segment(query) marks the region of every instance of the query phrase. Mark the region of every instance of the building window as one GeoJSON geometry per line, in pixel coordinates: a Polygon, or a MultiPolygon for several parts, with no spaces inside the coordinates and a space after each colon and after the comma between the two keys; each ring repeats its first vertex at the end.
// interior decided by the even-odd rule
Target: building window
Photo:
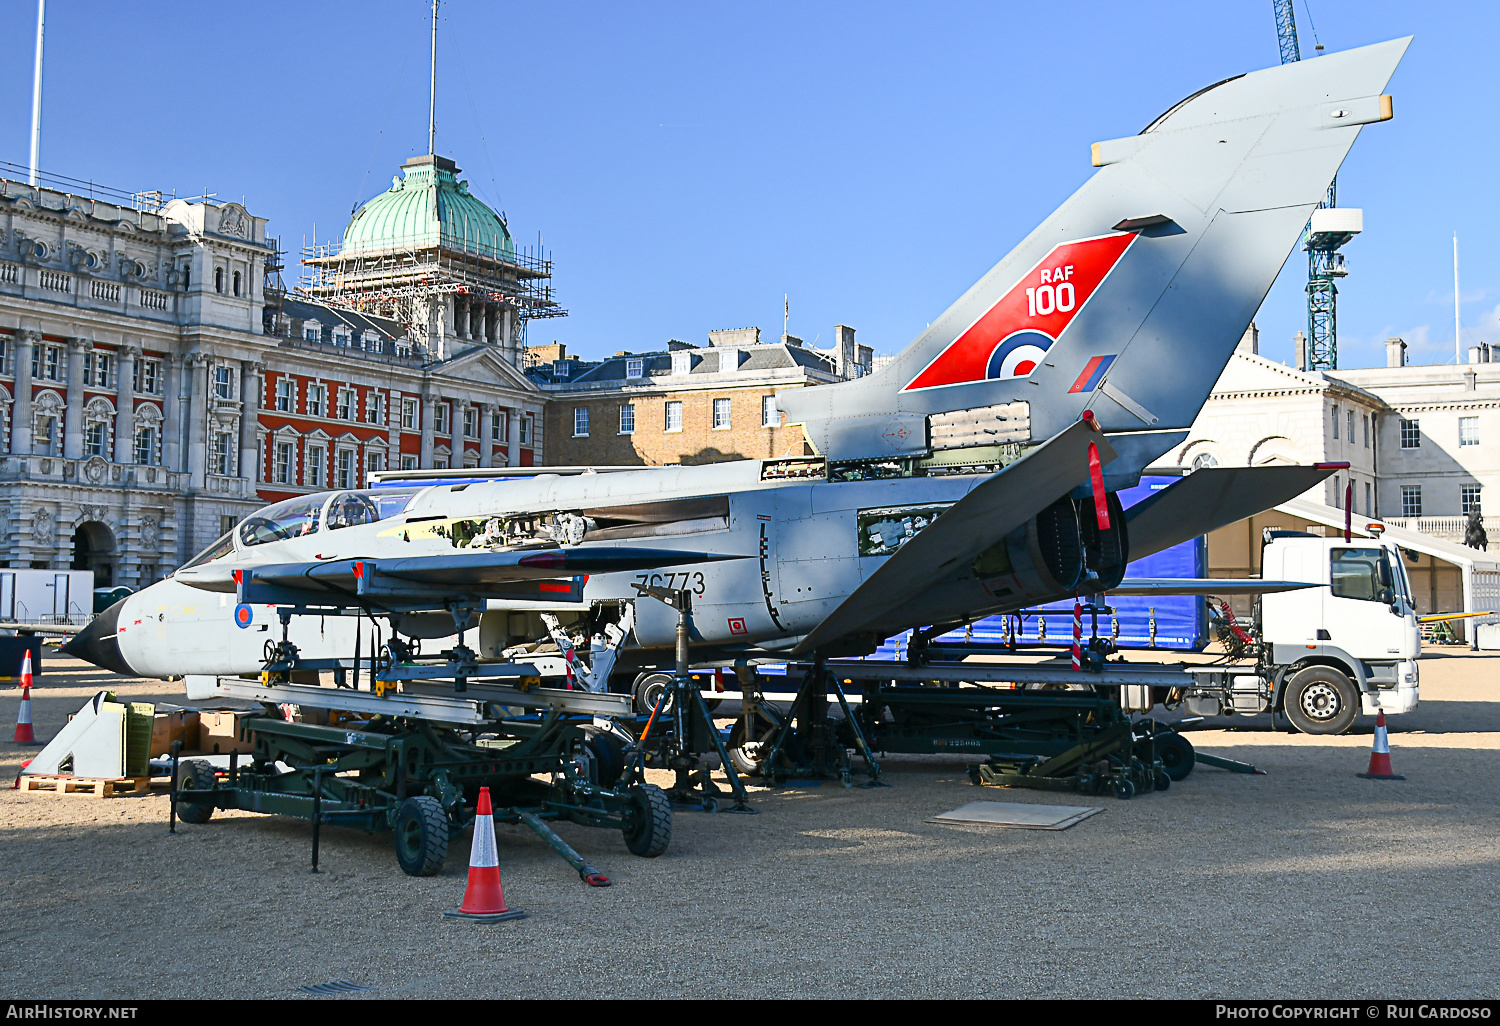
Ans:
{"type": "Polygon", "coordinates": [[[102,388],[108,387],[110,375],[110,355],[105,353],[86,353],[84,357],[84,384],[102,388]]]}
{"type": "Polygon", "coordinates": [[[293,483],[294,444],[290,442],[277,442],[275,448],[273,475],[273,480],[278,483],[289,484],[293,483]]]}
{"type": "Polygon", "coordinates": [[[366,329],[361,336],[361,347],[365,350],[370,352],[379,353],[383,352],[383,340],[381,335],[376,331],[372,329],[366,329]]]}
{"type": "Polygon", "coordinates": [[[211,456],[212,472],[222,476],[229,476],[233,473],[232,464],[232,435],[228,432],[215,432],[211,456]]]}
{"type": "Polygon", "coordinates": [[[384,455],[379,452],[368,452],[366,456],[366,469],[367,475],[382,472],[384,469],[384,455]]]}
{"type": "Polygon", "coordinates": [[[762,427],[776,427],[780,425],[780,413],[775,395],[767,395],[762,398],[762,427]]]}
{"type": "Polygon", "coordinates": [[[325,417],[325,408],[326,386],[311,383],[307,388],[307,416],[325,417]]]}
{"type": "Polygon", "coordinates": [[[682,413],[682,401],[670,401],[665,404],[665,425],[664,430],[668,432],[681,432],[683,420],[682,413]]]}
{"type": "Polygon", "coordinates": [[[106,431],[106,425],[98,422],[87,425],[85,433],[84,455],[89,457],[105,455],[106,431]]]}
{"type": "Polygon", "coordinates": [[[492,415],[491,426],[491,437],[493,441],[505,441],[505,413],[497,412],[492,415]]]}
{"type": "Polygon", "coordinates": [[[241,271],[235,270],[232,276],[232,289],[233,295],[237,297],[241,295],[241,271]]]}
{"type": "Polygon", "coordinates": [[[692,364],[692,354],[689,352],[676,352],[672,354],[672,374],[677,376],[686,375],[691,372],[692,364]]]}
{"type": "Polygon", "coordinates": [[[135,433],[134,444],[134,462],[139,465],[150,465],[154,464],[155,442],[155,429],[151,427],[138,427],[135,433]]]}
{"type": "Polygon", "coordinates": [[[322,488],[326,480],[325,465],[325,450],[320,446],[309,446],[307,452],[305,485],[322,488]]]}
{"type": "Polygon", "coordinates": [[[351,330],[346,324],[339,324],[332,328],[331,337],[332,344],[338,346],[349,347],[351,336],[351,330]]]}
{"type": "Polygon", "coordinates": [[[62,380],[62,350],[58,347],[48,346],[46,350],[46,360],[45,375],[48,380],[57,381],[62,380]]]}
{"type": "Polygon", "coordinates": [[[433,463],[433,469],[449,469],[450,463],[449,458],[445,457],[435,457],[433,463]]]}
{"type": "Polygon", "coordinates": [[[628,358],[626,361],[626,379],[636,379],[644,376],[644,360],[641,358],[628,358]]]}
{"type": "Polygon", "coordinates": [[[227,400],[232,398],[231,369],[226,366],[215,366],[214,371],[214,391],[217,398],[227,400]]]}
{"type": "Polygon", "coordinates": [[[529,414],[523,414],[520,419],[518,426],[519,430],[519,436],[518,440],[521,445],[530,445],[532,437],[532,425],[533,415],[529,414]]]}
{"type": "Polygon", "coordinates": [[[1347,428],[1347,438],[1352,444],[1354,437],[1354,413],[1351,409],[1347,414],[1346,424],[1347,428]]]}
{"type": "Polygon", "coordinates": [[[1337,509],[1343,508],[1344,488],[1340,477],[1336,475],[1333,479],[1334,493],[1334,497],[1332,505],[1337,509]]]}
{"type": "Polygon", "coordinates": [[[415,399],[406,399],[402,401],[401,424],[402,429],[414,430],[417,428],[417,411],[418,405],[415,399]]]}
{"type": "Polygon", "coordinates": [[[589,407],[574,407],[573,416],[574,421],[573,432],[573,437],[587,437],[589,433],[589,407]]]}
{"type": "Polygon", "coordinates": [[[344,388],[338,390],[337,419],[352,420],[356,419],[357,409],[357,399],[355,390],[344,388]]]}
{"type": "Polygon", "coordinates": [[[1467,517],[1471,512],[1481,509],[1481,485],[1461,485],[1461,503],[1463,515],[1467,517]]]}
{"type": "Polygon", "coordinates": [[[221,267],[216,267],[214,275],[214,286],[216,292],[222,294],[224,291],[224,269],[221,267]]]}
{"type": "Polygon", "coordinates": [[[1332,407],[1332,438],[1337,441],[1340,437],[1339,418],[1339,409],[1336,405],[1332,407]]]}
{"type": "Polygon", "coordinates": [[[336,464],[336,487],[343,489],[350,489],[355,487],[355,451],[348,449],[341,449],[337,451],[336,464]]]}
{"type": "Polygon", "coordinates": [[[295,383],[292,379],[284,377],[277,381],[275,391],[275,409],[280,412],[293,412],[295,404],[295,383]]]}
{"type": "Polygon", "coordinates": [[[384,410],[384,397],[383,393],[373,391],[367,394],[366,406],[368,422],[374,424],[383,424],[385,419],[384,410]]]}
{"type": "Polygon", "coordinates": [[[1367,415],[1362,415],[1361,419],[1362,427],[1363,447],[1370,448],[1370,417],[1367,415]]]}
{"type": "Polygon", "coordinates": [[[55,449],[57,421],[55,417],[46,416],[38,418],[34,441],[36,447],[40,455],[58,455],[55,449]]]}
{"type": "Polygon", "coordinates": [[[316,322],[309,321],[304,323],[303,337],[305,341],[316,342],[321,342],[321,325],[316,322]]]}
{"type": "Polygon", "coordinates": [[[435,432],[442,434],[450,434],[450,429],[451,408],[447,402],[440,402],[435,405],[435,432]]]}
{"type": "Polygon", "coordinates": [[[401,468],[404,472],[418,469],[418,457],[414,455],[401,455],[401,468]]]}
{"type": "Polygon", "coordinates": [[[1367,481],[1364,485],[1364,514],[1367,516],[1373,516],[1372,501],[1372,485],[1367,481]]]}
{"type": "Polygon", "coordinates": [[[712,413],[712,427],[716,430],[728,430],[731,425],[731,401],[727,398],[717,398],[713,400],[712,413]]]}
{"type": "Polygon", "coordinates": [[[1402,517],[1422,517],[1422,494],[1420,485],[1402,485],[1401,489],[1402,503],[1402,517]]]}
{"type": "Polygon", "coordinates": [[[133,383],[134,390],[139,393],[155,394],[159,391],[160,373],[160,362],[156,360],[149,360],[137,359],[134,364],[133,383]]]}
{"type": "Polygon", "coordinates": [[[1194,457],[1191,464],[1192,470],[1196,470],[1215,467],[1219,465],[1219,462],[1214,454],[1207,452],[1203,452],[1194,457]]]}
{"type": "Polygon", "coordinates": [[[635,412],[633,404],[624,404],[620,407],[619,416],[619,433],[624,435],[633,434],[635,426],[635,412]]]}
{"type": "Polygon", "coordinates": [[[1461,447],[1479,445],[1479,418],[1475,416],[1459,417],[1459,443],[1461,447]]]}
{"type": "Polygon", "coordinates": [[[552,372],[555,379],[568,379],[570,376],[570,361],[566,360],[558,360],[553,362],[553,368],[552,372]]]}
{"type": "Polygon", "coordinates": [[[1420,422],[1416,420],[1409,420],[1402,418],[1400,424],[1400,434],[1401,446],[1403,450],[1420,448],[1420,422]]]}
{"type": "Polygon", "coordinates": [[[464,408],[463,421],[463,433],[465,438],[475,438],[479,437],[478,426],[478,410],[474,407],[468,406],[464,408]]]}

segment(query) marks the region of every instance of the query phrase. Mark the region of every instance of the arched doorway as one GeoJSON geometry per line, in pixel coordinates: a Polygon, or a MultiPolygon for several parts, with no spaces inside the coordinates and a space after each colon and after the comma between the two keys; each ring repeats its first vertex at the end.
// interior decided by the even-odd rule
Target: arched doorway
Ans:
{"type": "Polygon", "coordinates": [[[99,588],[112,586],[116,551],[116,542],[113,533],[107,525],[97,521],[86,521],[79,524],[73,535],[73,553],[71,570],[91,570],[94,574],[94,587],[99,588]]]}

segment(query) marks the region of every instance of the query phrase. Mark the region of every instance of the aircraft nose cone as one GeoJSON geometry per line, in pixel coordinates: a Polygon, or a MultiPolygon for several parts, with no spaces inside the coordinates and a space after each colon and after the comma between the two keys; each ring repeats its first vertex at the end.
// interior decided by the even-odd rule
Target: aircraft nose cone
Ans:
{"type": "Polygon", "coordinates": [[[122,656],[118,642],[118,622],[121,611],[127,599],[121,599],[96,616],[83,630],[61,646],[60,651],[64,654],[82,659],[102,668],[126,675],[136,675],[122,656]]]}

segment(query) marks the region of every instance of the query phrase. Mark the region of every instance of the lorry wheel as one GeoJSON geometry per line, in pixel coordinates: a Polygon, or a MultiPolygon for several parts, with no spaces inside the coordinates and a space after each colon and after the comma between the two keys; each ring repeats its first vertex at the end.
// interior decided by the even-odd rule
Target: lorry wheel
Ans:
{"type": "MultiPolygon", "coordinates": [[[[215,786],[216,776],[214,767],[206,760],[195,759],[183,761],[179,765],[178,791],[210,791],[215,786]]],[[[213,804],[194,802],[179,802],[177,815],[183,822],[191,824],[200,824],[208,822],[214,811],[213,804]]]]}
{"type": "Polygon", "coordinates": [[[412,876],[434,876],[440,871],[446,858],[449,842],[449,822],[440,802],[431,796],[422,795],[409,798],[398,809],[394,826],[396,852],[399,864],[405,873],[412,876]]]}
{"type": "Polygon", "coordinates": [[[1156,753],[1166,773],[1172,781],[1180,781],[1190,774],[1195,764],[1195,751],[1190,741],[1178,733],[1158,734],[1154,739],[1156,753]]]}
{"type": "MultiPolygon", "coordinates": [[[[664,689],[672,686],[673,674],[662,672],[655,672],[643,675],[637,679],[632,688],[636,709],[639,714],[649,716],[652,712],[664,689]]],[[[661,712],[666,713],[670,711],[674,700],[669,696],[662,706],[661,712]]]]}
{"type": "Polygon", "coordinates": [[[1296,673],[1288,684],[1284,700],[1284,712],[1293,726],[1303,733],[1318,735],[1333,735],[1345,733],[1354,723],[1359,709],[1359,697],[1353,683],[1346,674],[1327,666],[1310,666],[1296,673]]]}
{"type": "Polygon", "coordinates": [[[670,842],[672,829],[672,813],[670,804],[664,792],[657,785],[642,784],[629,788],[622,832],[629,851],[638,857],[653,858],[665,853],[670,842]]]}

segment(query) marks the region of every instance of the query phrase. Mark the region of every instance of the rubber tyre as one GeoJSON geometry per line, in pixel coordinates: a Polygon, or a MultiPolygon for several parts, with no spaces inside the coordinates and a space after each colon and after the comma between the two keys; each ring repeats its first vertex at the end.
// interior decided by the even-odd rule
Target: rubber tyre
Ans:
{"type": "MultiPolygon", "coordinates": [[[[188,790],[201,791],[213,790],[216,780],[216,774],[212,764],[205,760],[193,759],[179,762],[179,777],[178,784],[179,792],[188,790]]],[[[200,824],[208,822],[214,811],[214,806],[207,804],[178,802],[177,815],[180,820],[189,824],[200,824]]]]}
{"type": "Polygon", "coordinates": [[[629,803],[622,832],[627,847],[633,855],[645,858],[654,858],[664,853],[670,844],[672,829],[672,813],[670,803],[665,793],[657,785],[641,784],[630,788],[627,794],[629,803]]]}
{"type": "Polygon", "coordinates": [[[1196,757],[1195,751],[1190,741],[1179,734],[1171,733],[1157,735],[1154,740],[1156,755],[1162,764],[1163,768],[1172,781],[1181,781],[1191,773],[1195,765],[1196,757]]]}
{"type": "MultiPolygon", "coordinates": [[[[640,715],[650,716],[662,688],[670,687],[673,681],[673,674],[664,672],[655,672],[642,675],[637,679],[632,688],[636,710],[640,715]]],[[[674,700],[669,696],[662,706],[661,712],[665,714],[671,710],[674,700]]]]}
{"type": "Polygon", "coordinates": [[[1163,770],[1156,770],[1153,775],[1153,779],[1154,789],[1158,791],[1164,791],[1169,789],[1173,779],[1163,770]]]}
{"type": "Polygon", "coordinates": [[[606,789],[614,788],[624,770],[624,744],[616,736],[600,732],[590,734],[585,742],[586,747],[593,759],[595,770],[595,784],[606,789]]]}
{"type": "Polygon", "coordinates": [[[409,798],[398,809],[394,825],[396,855],[402,870],[409,876],[433,876],[440,872],[447,856],[450,834],[449,821],[439,801],[431,796],[422,795],[409,798]]]}
{"type": "MultiPolygon", "coordinates": [[[[745,750],[745,728],[743,716],[735,720],[726,745],[727,753],[737,773],[743,777],[761,776],[764,769],[763,759],[752,758],[745,750]]],[[[758,718],[757,723],[766,727],[759,741],[764,752],[768,753],[777,731],[781,730],[781,724],[758,718]]]]}
{"type": "Polygon", "coordinates": [[[1136,789],[1134,784],[1128,780],[1122,780],[1112,786],[1112,791],[1115,797],[1119,800],[1128,800],[1136,794],[1136,789]]]}
{"type": "Polygon", "coordinates": [[[1353,682],[1342,671],[1326,666],[1310,666],[1296,673],[1289,682],[1284,699],[1284,713],[1296,729],[1309,735],[1336,735],[1346,733],[1356,721],[1360,707],[1360,699],[1353,682]]]}

